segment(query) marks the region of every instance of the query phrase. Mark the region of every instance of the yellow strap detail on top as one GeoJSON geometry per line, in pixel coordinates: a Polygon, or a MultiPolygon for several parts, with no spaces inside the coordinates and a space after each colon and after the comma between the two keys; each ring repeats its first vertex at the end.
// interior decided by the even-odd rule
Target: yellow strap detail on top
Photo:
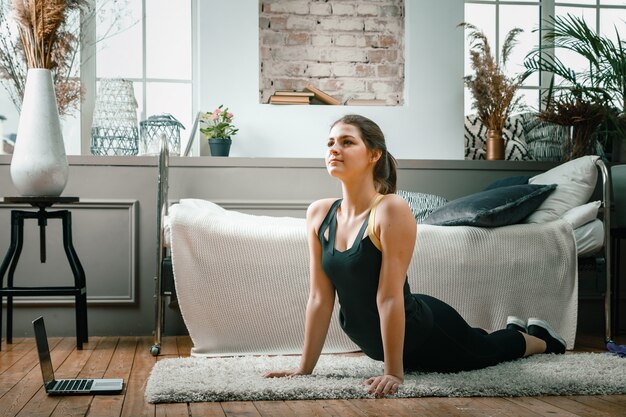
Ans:
{"type": "Polygon", "coordinates": [[[382,252],[382,245],[375,233],[374,227],[376,222],[374,221],[375,217],[376,208],[378,204],[382,199],[385,195],[380,195],[376,197],[376,198],[371,208],[368,221],[367,232],[370,239],[375,246],[382,252]]]}

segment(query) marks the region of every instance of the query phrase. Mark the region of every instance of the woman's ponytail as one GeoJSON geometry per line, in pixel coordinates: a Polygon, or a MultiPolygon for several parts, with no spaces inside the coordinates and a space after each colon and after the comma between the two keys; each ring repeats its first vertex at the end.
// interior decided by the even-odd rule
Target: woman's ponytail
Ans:
{"type": "Polygon", "coordinates": [[[397,160],[384,148],[380,157],[375,166],[373,174],[374,176],[374,181],[377,187],[377,191],[382,194],[394,194],[397,190],[397,160]]]}

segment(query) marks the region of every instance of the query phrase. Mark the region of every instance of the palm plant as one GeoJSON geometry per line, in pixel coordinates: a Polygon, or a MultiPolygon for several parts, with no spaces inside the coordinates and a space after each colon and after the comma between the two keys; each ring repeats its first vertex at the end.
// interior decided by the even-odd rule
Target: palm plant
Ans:
{"type": "MultiPolygon", "coordinates": [[[[553,75],[545,102],[544,116],[554,112],[557,107],[564,108],[563,103],[576,101],[582,106],[602,107],[605,122],[614,126],[617,132],[623,136],[626,132],[626,43],[621,39],[619,30],[615,27],[616,41],[598,34],[581,18],[569,14],[565,16],[550,17],[546,22],[542,45],[535,48],[527,55],[524,63],[528,74],[539,71],[546,71],[553,75]],[[557,49],[567,50],[584,58],[587,65],[586,70],[578,72],[569,67],[553,52],[557,49]],[[555,87],[555,76],[561,77],[562,81],[555,87]]],[[[560,120],[561,124],[573,125],[567,120],[574,116],[570,114],[560,120]]],[[[554,121],[559,123],[559,117],[554,121]]],[[[596,120],[596,127],[600,122],[596,120]]]]}

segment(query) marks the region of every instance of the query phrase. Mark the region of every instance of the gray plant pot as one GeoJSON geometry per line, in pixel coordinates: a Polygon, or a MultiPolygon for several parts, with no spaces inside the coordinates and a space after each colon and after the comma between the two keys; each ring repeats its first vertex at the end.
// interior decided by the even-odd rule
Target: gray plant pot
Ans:
{"type": "Polygon", "coordinates": [[[211,138],[208,140],[211,153],[212,156],[219,156],[223,157],[229,155],[230,148],[232,143],[232,139],[228,138],[211,138]]]}

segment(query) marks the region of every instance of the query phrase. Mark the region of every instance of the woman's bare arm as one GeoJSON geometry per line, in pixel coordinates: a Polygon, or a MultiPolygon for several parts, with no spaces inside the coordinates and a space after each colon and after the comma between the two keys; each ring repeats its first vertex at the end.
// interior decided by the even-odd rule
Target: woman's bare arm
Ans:
{"type": "Polygon", "coordinates": [[[371,381],[370,390],[377,395],[392,393],[403,380],[404,375],[403,364],[403,352],[405,333],[405,312],[403,288],[415,244],[416,228],[415,220],[407,204],[399,197],[395,195],[390,195],[383,198],[376,213],[376,230],[382,246],[382,260],[377,297],[377,303],[380,319],[381,331],[384,353],[384,374],[392,376],[398,379],[379,377],[379,381],[371,381]]]}
{"type": "Polygon", "coordinates": [[[299,368],[296,370],[271,372],[263,375],[267,377],[278,377],[312,373],[321,353],[327,334],[335,300],[335,289],[331,282],[322,269],[321,255],[322,251],[317,232],[333,200],[320,200],[312,204],[307,211],[307,237],[310,260],[310,288],[305,317],[305,328],[303,352],[299,368]]]}

